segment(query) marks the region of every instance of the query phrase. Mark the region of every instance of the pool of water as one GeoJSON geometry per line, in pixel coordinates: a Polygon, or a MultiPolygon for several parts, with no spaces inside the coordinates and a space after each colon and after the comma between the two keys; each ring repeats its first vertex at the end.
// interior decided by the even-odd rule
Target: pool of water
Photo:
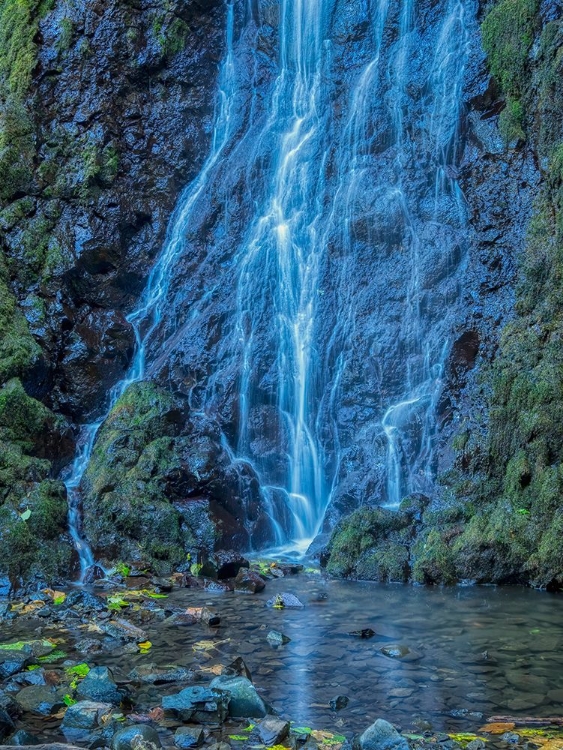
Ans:
{"type": "MultiPolygon", "coordinates": [[[[563,714],[563,599],[559,596],[518,587],[469,587],[429,588],[327,580],[319,575],[302,575],[269,581],[265,591],[255,596],[233,593],[211,594],[202,590],[180,589],[171,594],[167,602],[176,606],[209,606],[221,616],[221,626],[208,630],[201,626],[173,627],[153,623],[145,627],[154,646],[148,655],[127,654],[120,650],[89,658],[88,663],[111,666],[117,679],[125,679],[132,668],[141,663],[211,666],[230,663],[238,655],[244,659],[262,696],[283,716],[313,728],[336,728],[344,734],[360,731],[381,716],[405,729],[418,727],[423,719],[436,730],[463,731],[476,728],[493,715],[552,717],[563,714]],[[302,609],[271,609],[265,602],[279,592],[295,593],[305,605],[302,609]],[[266,636],[271,629],[282,632],[292,640],[280,649],[270,646],[266,636]],[[349,696],[349,706],[335,714],[328,704],[337,694],[349,696]],[[349,632],[370,628],[377,634],[368,640],[350,636],[349,632]],[[214,641],[217,646],[207,651],[193,650],[201,639],[214,641]],[[386,656],[382,649],[405,654],[398,658],[386,656]]],[[[136,698],[141,709],[158,705],[159,695],[172,689],[146,688],[136,698]]],[[[72,658],[74,639],[84,638],[84,630],[57,633],[68,640],[63,647],[72,658]]],[[[22,636],[23,622],[18,621],[0,633],[3,641],[22,636]]],[[[57,635],[56,631],[44,628],[44,635],[57,635]]]]}

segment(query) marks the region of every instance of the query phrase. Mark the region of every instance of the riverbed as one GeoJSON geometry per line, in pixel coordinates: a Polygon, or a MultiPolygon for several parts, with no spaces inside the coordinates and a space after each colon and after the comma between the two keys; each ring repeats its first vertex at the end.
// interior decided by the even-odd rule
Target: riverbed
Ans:
{"type": "MultiPolygon", "coordinates": [[[[562,597],[519,587],[418,587],[329,580],[314,572],[269,581],[264,591],[254,595],[183,588],[174,589],[159,607],[207,607],[221,616],[219,627],[172,626],[153,620],[144,626],[153,645],[147,653],[129,653],[121,645],[89,657],[75,651],[75,643],[85,637],[85,622],[43,623],[40,618],[18,618],[1,626],[1,642],[41,636],[60,639],[60,666],[71,660],[110,667],[117,682],[128,683],[130,671],[142,664],[179,665],[201,670],[211,678],[215,670],[242,656],[261,697],[283,716],[309,728],[331,728],[349,736],[382,716],[405,730],[474,731],[493,715],[544,717],[560,715],[563,696],[563,648],[562,597]],[[304,607],[277,609],[266,605],[277,593],[295,593],[304,607]],[[276,648],[266,637],[272,630],[285,634],[290,642],[276,648]],[[329,702],[339,695],[350,699],[346,707],[334,712],[329,702]],[[350,632],[375,631],[369,638],[350,632]]],[[[151,686],[135,693],[134,711],[147,711],[158,705],[162,694],[174,688],[151,686]]],[[[43,733],[53,739],[61,737],[56,722],[43,722],[43,733]]]]}

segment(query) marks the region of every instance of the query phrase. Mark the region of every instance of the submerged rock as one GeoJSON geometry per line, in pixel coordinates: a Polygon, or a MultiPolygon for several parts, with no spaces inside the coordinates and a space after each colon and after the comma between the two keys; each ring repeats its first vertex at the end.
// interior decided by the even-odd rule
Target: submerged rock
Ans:
{"type": "Polygon", "coordinates": [[[409,746],[407,740],[388,722],[382,719],[378,719],[369,727],[364,732],[359,739],[361,750],[409,750],[409,746]]]}
{"type": "Polygon", "coordinates": [[[186,722],[192,721],[198,723],[219,723],[225,720],[228,714],[229,696],[226,692],[214,688],[213,683],[211,687],[195,686],[186,688],[176,694],[162,697],[162,707],[165,711],[165,715],[174,717],[186,722]]]}
{"type": "Polygon", "coordinates": [[[147,684],[152,684],[156,685],[174,682],[189,682],[193,680],[194,676],[194,672],[185,667],[174,665],[162,666],[152,663],[138,666],[129,673],[129,679],[147,684]]]}
{"type": "Polygon", "coordinates": [[[238,718],[257,718],[264,717],[267,713],[266,705],[262,699],[257,693],[255,688],[251,681],[247,678],[242,676],[236,676],[222,675],[215,678],[211,683],[211,688],[219,689],[229,696],[228,712],[230,716],[238,718]]]}
{"type": "Polygon", "coordinates": [[[330,708],[334,711],[342,710],[342,709],[346,708],[349,703],[349,697],[344,695],[339,695],[330,700],[329,703],[330,708]]]}

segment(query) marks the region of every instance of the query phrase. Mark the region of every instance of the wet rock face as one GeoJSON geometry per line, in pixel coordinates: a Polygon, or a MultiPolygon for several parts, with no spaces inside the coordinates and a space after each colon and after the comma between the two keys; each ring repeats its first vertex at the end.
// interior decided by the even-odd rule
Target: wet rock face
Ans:
{"type": "Polygon", "coordinates": [[[55,415],[64,414],[71,423],[84,421],[103,410],[109,389],[127,370],[134,347],[133,331],[125,316],[140,292],[161,244],[179,192],[198,169],[208,150],[218,64],[223,52],[224,5],[218,1],[130,2],[90,0],[80,4],[57,0],[50,11],[37,16],[35,3],[23,3],[2,11],[11,45],[6,64],[12,65],[21,51],[30,69],[18,69],[16,84],[4,76],[0,91],[3,134],[0,200],[0,326],[4,331],[0,344],[0,386],[17,376],[29,397],[43,402],[51,409],[50,428],[30,438],[30,425],[8,436],[2,427],[2,472],[0,485],[0,532],[6,553],[0,567],[14,589],[32,575],[47,576],[49,582],[72,574],[75,564],[72,547],[65,533],[66,500],[63,493],[47,539],[35,529],[32,520],[42,518],[30,502],[31,523],[17,522],[26,508],[25,497],[41,495],[41,513],[53,520],[54,502],[44,500],[51,491],[43,482],[52,480],[75,453],[71,431],[55,415]]]}

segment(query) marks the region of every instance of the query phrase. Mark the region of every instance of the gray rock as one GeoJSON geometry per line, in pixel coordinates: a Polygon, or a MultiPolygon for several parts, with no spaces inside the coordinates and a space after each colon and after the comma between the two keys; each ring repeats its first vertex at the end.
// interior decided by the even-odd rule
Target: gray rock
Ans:
{"type": "Polygon", "coordinates": [[[289,722],[272,715],[264,718],[260,723],[258,729],[260,737],[265,745],[270,746],[279,744],[288,736],[290,726],[289,722]]]}
{"type": "Polygon", "coordinates": [[[15,698],[16,702],[24,712],[27,712],[47,716],[53,713],[64,705],[61,695],[57,691],[50,687],[44,686],[28,686],[19,691],[15,698]]]}
{"type": "Polygon", "coordinates": [[[200,747],[204,741],[204,733],[202,727],[196,727],[184,726],[177,729],[174,736],[174,744],[181,750],[188,750],[192,748],[200,747]]]}
{"type": "Polygon", "coordinates": [[[211,687],[226,692],[230,698],[228,709],[229,716],[240,718],[258,718],[266,716],[267,710],[262,698],[258,695],[254,686],[250,680],[243,676],[236,676],[222,675],[215,678],[211,683],[211,687]]]}
{"type": "Polygon", "coordinates": [[[153,728],[147,725],[132,725],[118,730],[113,737],[111,744],[112,750],[135,750],[139,745],[137,738],[158,748],[162,746],[157,731],[153,728]]]}
{"type": "Polygon", "coordinates": [[[162,706],[166,715],[188,722],[192,721],[196,723],[219,723],[225,720],[228,713],[229,695],[221,690],[213,688],[213,682],[211,687],[195,686],[186,688],[176,694],[162,697],[162,706]]]}
{"type": "Polygon", "coordinates": [[[399,732],[388,722],[382,719],[378,719],[369,727],[364,732],[360,738],[360,745],[362,750],[409,750],[409,746],[407,740],[399,734],[399,732]]]}
{"type": "Polygon", "coordinates": [[[271,646],[277,647],[290,643],[291,639],[278,631],[273,630],[268,633],[267,639],[271,646]]]}
{"type": "Polygon", "coordinates": [[[278,594],[267,602],[267,607],[286,608],[303,608],[304,604],[294,595],[290,593],[282,593],[278,594]]]}
{"type": "Polygon", "coordinates": [[[122,698],[122,694],[117,687],[110,670],[106,667],[96,667],[91,669],[85,678],[79,684],[76,691],[78,697],[83,700],[88,700],[119,705],[122,698]]]}
{"type": "Polygon", "coordinates": [[[112,705],[108,703],[89,701],[79,701],[67,709],[61,725],[63,732],[78,730],[92,730],[101,725],[101,717],[110,713],[113,709],[112,705]]]}

